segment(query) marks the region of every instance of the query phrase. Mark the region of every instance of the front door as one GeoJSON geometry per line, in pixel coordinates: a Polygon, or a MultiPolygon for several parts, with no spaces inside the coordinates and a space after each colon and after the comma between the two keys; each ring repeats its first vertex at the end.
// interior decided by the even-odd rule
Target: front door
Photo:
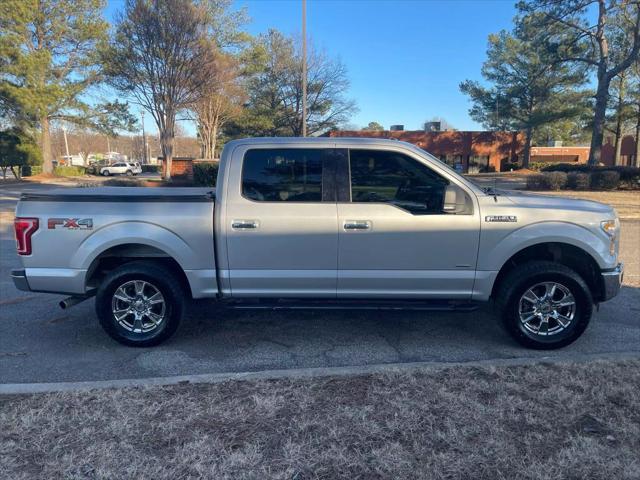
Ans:
{"type": "Polygon", "coordinates": [[[463,213],[444,213],[445,189],[452,181],[428,166],[427,162],[400,151],[368,149],[350,149],[347,168],[340,169],[348,179],[348,197],[338,199],[339,248],[338,265],[338,298],[427,299],[433,298],[470,299],[473,287],[479,239],[479,215],[471,194],[465,191],[467,205],[463,213]]]}
{"type": "Polygon", "coordinates": [[[244,147],[235,152],[227,185],[225,224],[229,283],[233,297],[313,297],[336,298],[338,235],[333,163],[333,149],[321,148],[265,148],[244,147]]]}

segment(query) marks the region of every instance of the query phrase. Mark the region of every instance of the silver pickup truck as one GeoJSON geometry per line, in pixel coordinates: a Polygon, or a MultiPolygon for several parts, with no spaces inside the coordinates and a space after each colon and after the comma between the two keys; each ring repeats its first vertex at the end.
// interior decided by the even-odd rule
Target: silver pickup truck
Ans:
{"type": "Polygon", "coordinates": [[[148,346],[160,343],[176,331],[188,299],[211,298],[235,308],[391,308],[472,310],[479,303],[493,300],[506,328],[517,341],[528,347],[546,349],[562,347],[574,341],[586,329],[595,304],[613,298],[620,288],[623,268],[618,261],[620,226],[615,210],[601,203],[480,188],[426,152],[410,144],[387,140],[334,138],[233,140],[223,148],[216,189],[172,188],[82,188],[23,194],[16,210],[15,231],[23,269],[11,272],[18,289],[72,295],[60,303],[64,308],[95,295],[96,314],[107,333],[125,345],[148,346]]]}

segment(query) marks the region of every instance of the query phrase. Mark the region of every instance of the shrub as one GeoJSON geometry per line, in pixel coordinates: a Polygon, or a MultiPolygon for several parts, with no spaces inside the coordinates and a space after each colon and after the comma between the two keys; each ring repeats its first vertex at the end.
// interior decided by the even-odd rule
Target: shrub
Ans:
{"type": "Polygon", "coordinates": [[[219,164],[211,162],[202,162],[198,163],[194,163],[193,167],[194,181],[195,186],[215,186],[216,184],[219,164]]]}
{"type": "Polygon", "coordinates": [[[619,188],[620,179],[620,175],[618,172],[609,170],[605,170],[601,171],[596,171],[591,174],[591,187],[595,189],[602,190],[613,190],[619,188]]]}
{"type": "Polygon", "coordinates": [[[571,172],[578,172],[587,173],[598,167],[592,167],[588,165],[584,164],[570,163],[556,163],[554,164],[546,164],[546,166],[541,170],[545,172],[559,171],[568,173],[571,172]]]}
{"type": "Polygon", "coordinates": [[[140,181],[135,179],[127,179],[111,178],[101,183],[104,186],[127,187],[141,187],[142,185],[140,181]]]}
{"type": "Polygon", "coordinates": [[[566,187],[568,181],[568,177],[567,173],[563,172],[546,172],[542,174],[547,184],[547,188],[551,190],[559,190],[566,187]]]}
{"type": "Polygon", "coordinates": [[[543,174],[536,174],[534,175],[530,175],[526,177],[526,184],[528,190],[544,190],[548,189],[546,180],[543,174]]]}
{"type": "Polygon", "coordinates": [[[559,190],[566,187],[568,179],[566,173],[562,172],[546,172],[540,174],[527,176],[527,189],[536,190],[559,190]]]}
{"type": "Polygon", "coordinates": [[[589,173],[575,172],[576,171],[568,173],[567,178],[567,188],[574,190],[587,190],[590,188],[591,180],[591,176],[589,173]]]}
{"type": "Polygon", "coordinates": [[[522,168],[522,167],[519,163],[515,162],[503,162],[501,165],[501,171],[506,172],[513,170],[518,170],[522,168]]]}
{"type": "Polygon", "coordinates": [[[548,162],[530,162],[528,168],[529,170],[538,171],[542,171],[545,167],[549,165],[548,162]]]}
{"type": "Polygon", "coordinates": [[[74,166],[59,166],[54,169],[55,175],[64,176],[80,176],[85,175],[86,167],[74,166]]]}
{"type": "Polygon", "coordinates": [[[640,168],[631,166],[617,166],[612,168],[620,175],[620,181],[625,183],[628,187],[632,188],[636,188],[640,187],[640,168]]]}
{"type": "Polygon", "coordinates": [[[28,177],[29,176],[34,176],[42,173],[42,166],[38,165],[30,166],[31,165],[27,165],[22,167],[22,176],[28,177]]]}
{"type": "Polygon", "coordinates": [[[160,165],[142,164],[141,166],[143,174],[144,173],[159,173],[161,172],[160,165]]]}

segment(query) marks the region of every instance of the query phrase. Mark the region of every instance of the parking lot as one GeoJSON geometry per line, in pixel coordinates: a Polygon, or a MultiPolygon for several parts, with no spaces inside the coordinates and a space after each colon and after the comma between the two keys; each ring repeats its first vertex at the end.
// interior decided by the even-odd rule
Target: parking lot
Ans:
{"type": "Polygon", "coordinates": [[[177,335],[161,346],[149,349],[132,349],[117,344],[104,334],[95,317],[92,299],[63,312],[57,305],[62,296],[28,293],[15,290],[9,275],[11,269],[20,266],[15,253],[12,226],[13,209],[21,191],[49,188],[39,184],[0,185],[0,383],[76,381],[135,378],[189,374],[256,371],[260,370],[418,362],[461,362],[477,360],[541,357],[578,358],[585,355],[624,352],[640,352],[640,219],[622,220],[621,258],[627,266],[624,288],[616,299],[601,305],[586,333],[574,344],[559,351],[537,352],[519,347],[500,329],[488,306],[472,313],[353,311],[308,312],[232,311],[220,309],[211,300],[194,303],[177,335]]]}

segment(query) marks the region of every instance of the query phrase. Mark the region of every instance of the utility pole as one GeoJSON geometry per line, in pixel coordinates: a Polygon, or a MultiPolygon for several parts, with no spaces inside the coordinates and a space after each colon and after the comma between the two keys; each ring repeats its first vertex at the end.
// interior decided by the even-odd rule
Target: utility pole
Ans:
{"type": "Polygon", "coordinates": [[[302,76],[302,136],[307,137],[307,54],[306,41],[307,43],[306,34],[306,0],[302,0],[302,76]]]}
{"type": "Polygon", "coordinates": [[[143,109],[141,112],[142,122],[142,126],[143,146],[143,164],[147,164],[147,144],[145,131],[144,122],[145,112],[143,109]]]}
{"type": "Polygon", "coordinates": [[[67,135],[67,131],[66,126],[63,126],[62,129],[63,129],[63,133],[65,145],[66,155],[66,159],[71,165],[71,160],[70,158],[68,144],[67,135]]]}

